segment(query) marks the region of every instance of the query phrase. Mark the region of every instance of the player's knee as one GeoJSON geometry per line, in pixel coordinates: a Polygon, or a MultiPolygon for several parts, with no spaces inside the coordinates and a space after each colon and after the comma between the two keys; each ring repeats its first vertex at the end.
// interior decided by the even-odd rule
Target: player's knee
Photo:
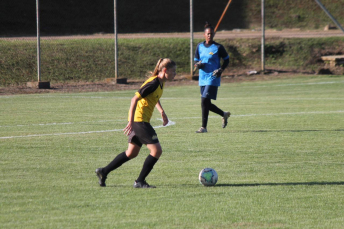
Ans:
{"type": "Polygon", "coordinates": [[[131,151],[127,150],[126,152],[126,156],[131,159],[135,158],[136,157],[137,157],[139,152],[133,151],[131,151]]]}
{"type": "Polygon", "coordinates": [[[150,151],[150,155],[156,158],[159,158],[160,157],[162,153],[162,149],[160,144],[158,143],[156,144],[151,144],[147,145],[147,146],[150,151]]]}
{"type": "Polygon", "coordinates": [[[162,150],[161,150],[157,152],[157,157],[158,155],[157,159],[158,158],[162,155],[162,150]]]}
{"type": "Polygon", "coordinates": [[[204,107],[209,106],[210,103],[211,105],[211,100],[207,98],[202,97],[201,101],[201,105],[204,107]]]}
{"type": "Polygon", "coordinates": [[[162,154],[162,149],[160,148],[159,150],[159,148],[155,150],[152,150],[150,154],[152,154],[150,155],[156,158],[159,158],[162,154]]]}
{"type": "Polygon", "coordinates": [[[206,106],[204,105],[206,104],[204,99],[202,97],[201,104],[202,106],[206,106]]]}

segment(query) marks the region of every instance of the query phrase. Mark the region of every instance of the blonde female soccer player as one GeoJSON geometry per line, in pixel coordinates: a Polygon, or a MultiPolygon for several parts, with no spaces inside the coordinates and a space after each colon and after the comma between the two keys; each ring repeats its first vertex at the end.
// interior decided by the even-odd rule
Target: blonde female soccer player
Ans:
{"type": "Polygon", "coordinates": [[[159,59],[159,60],[151,77],[145,81],[139,90],[135,94],[131,101],[128,117],[128,123],[123,131],[128,137],[128,146],[127,150],[117,155],[114,160],[105,167],[96,169],[96,175],[99,177],[99,186],[106,186],[105,182],[109,173],[119,167],[124,163],[134,158],[138,155],[143,144],[145,144],[150,151],[144,163],[141,171],[133,186],[135,188],[156,188],[148,184],[145,180],[162,154],[162,148],[159,142],[157,135],[150,122],[154,108],[156,107],[160,113],[163,121],[164,126],[168,124],[168,119],[160,102],[160,97],[162,96],[165,82],[173,80],[176,75],[176,63],[169,58],[159,59]]]}
{"type": "Polygon", "coordinates": [[[224,129],[227,125],[230,112],[225,112],[212,103],[211,100],[216,100],[217,96],[218,87],[220,86],[221,79],[221,75],[224,69],[228,66],[229,62],[229,56],[225,49],[221,44],[217,43],[213,40],[215,34],[214,29],[210,24],[206,23],[205,27],[204,32],[205,41],[198,44],[195,53],[194,59],[195,63],[195,67],[199,68],[199,83],[201,94],[202,121],[202,125],[200,129],[195,132],[198,133],[207,133],[207,127],[209,112],[210,111],[222,116],[222,126],[224,129]],[[223,63],[221,67],[220,63],[221,59],[223,59],[223,63]]]}

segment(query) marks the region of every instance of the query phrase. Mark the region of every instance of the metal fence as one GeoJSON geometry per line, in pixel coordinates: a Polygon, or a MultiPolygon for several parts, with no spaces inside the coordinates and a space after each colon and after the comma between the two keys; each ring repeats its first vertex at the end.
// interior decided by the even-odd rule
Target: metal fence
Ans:
{"type": "MultiPolygon", "coordinates": [[[[149,1],[120,1],[115,5],[116,1],[84,1],[78,0],[42,1],[35,4],[31,1],[21,0],[21,10],[14,10],[19,6],[17,1],[4,1],[0,3],[1,15],[7,10],[11,12],[12,17],[10,21],[0,15],[0,20],[6,21],[0,25],[0,85],[22,83],[30,81],[91,81],[96,81],[115,77],[117,72],[119,77],[142,79],[146,76],[148,71],[153,69],[158,58],[166,53],[153,52],[155,56],[145,56],[144,42],[139,44],[130,39],[124,41],[121,37],[134,38],[134,34],[160,32],[184,33],[184,37],[179,44],[183,49],[178,57],[178,64],[182,69],[191,69],[192,63],[194,31],[201,32],[205,21],[209,20],[215,26],[229,0],[205,1],[184,0],[170,1],[153,0],[149,1]],[[116,46],[114,31],[120,33],[120,44],[116,46]],[[141,55],[133,56],[126,56],[128,49],[141,55]],[[40,19],[38,25],[35,17],[38,13],[40,19]],[[116,57],[120,62],[120,67],[116,66],[116,57]],[[116,15],[118,24],[115,28],[116,20],[116,15]],[[139,24],[140,19],[145,22],[139,24]],[[36,28],[40,28],[38,35],[36,28]],[[24,12],[23,8],[28,8],[24,12]],[[185,34],[189,35],[185,39],[185,34]],[[39,9],[35,8],[40,5],[39,9]]],[[[218,30],[231,30],[235,28],[251,28],[253,24],[258,30],[261,25],[260,4],[264,0],[250,1],[233,1],[218,30]],[[244,7],[251,7],[256,19],[250,22],[245,15],[244,7]]],[[[342,17],[339,22],[344,22],[342,17]]],[[[340,0],[343,6],[344,0],[340,0]]],[[[314,6],[320,9],[314,2],[314,6]]],[[[271,13],[270,7],[267,12],[271,13]]]]}
{"type": "MultiPolygon", "coordinates": [[[[0,69],[1,85],[11,83],[15,84],[31,81],[66,81],[102,80],[106,78],[118,77],[145,78],[148,70],[153,70],[157,59],[161,57],[166,57],[166,51],[161,53],[156,50],[151,58],[144,55],[146,43],[140,44],[130,41],[115,42],[116,33],[127,34],[129,38],[131,33],[191,33],[179,43],[183,48],[178,57],[178,69],[184,69],[185,73],[192,72],[193,40],[193,31],[202,31],[205,21],[210,21],[215,25],[229,0],[218,0],[214,2],[187,0],[165,1],[158,0],[142,1],[132,1],[102,0],[98,1],[80,0],[60,0],[40,1],[36,0],[36,4],[32,1],[17,0],[17,1],[0,1],[0,19],[6,23],[0,23],[0,49],[3,54],[0,60],[2,65],[0,69]],[[126,49],[142,55],[135,56],[126,56],[126,49]],[[120,67],[116,64],[120,60],[120,67]],[[196,10],[191,9],[192,5],[196,10]],[[11,12],[6,16],[7,11],[11,12]],[[116,17],[118,22],[116,27],[116,17]]],[[[244,1],[234,1],[220,29],[229,29],[246,26],[244,20],[235,20],[243,17],[244,1]]]]}

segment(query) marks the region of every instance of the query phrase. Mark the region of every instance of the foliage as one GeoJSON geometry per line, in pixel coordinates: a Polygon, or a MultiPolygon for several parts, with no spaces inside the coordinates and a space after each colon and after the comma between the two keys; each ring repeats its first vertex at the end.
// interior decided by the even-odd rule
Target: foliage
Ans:
{"type": "MultiPolygon", "coordinates": [[[[297,28],[308,30],[317,29],[322,29],[329,24],[334,25],[333,22],[314,0],[279,1],[273,0],[265,0],[265,20],[266,28],[278,29],[297,28]]],[[[261,15],[261,1],[247,1],[246,12],[249,12],[245,19],[248,20],[248,24],[253,28],[260,27],[261,15]]],[[[344,21],[342,10],[344,6],[344,0],[322,0],[321,2],[325,7],[338,22],[343,25],[344,21]]]]}
{"type": "MultiPolygon", "coordinates": [[[[75,39],[73,40],[43,40],[41,51],[41,80],[54,82],[77,81],[84,81],[93,82],[115,77],[114,46],[112,39],[75,39]]],[[[176,61],[179,75],[190,74],[190,56],[189,39],[174,39],[123,39],[119,41],[118,50],[118,76],[130,79],[144,79],[148,73],[154,69],[158,58],[168,57],[176,61]]],[[[293,39],[268,39],[266,43],[266,64],[267,68],[303,70],[313,71],[324,64],[320,60],[321,55],[344,54],[344,43],[343,38],[333,38],[293,39]]],[[[12,84],[21,84],[31,81],[37,81],[36,46],[35,41],[19,40],[10,41],[0,40],[0,47],[2,53],[0,60],[0,87],[12,84]]],[[[227,75],[233,70],[244,67],[260,69],[261,49],[260,41],[256,39],[217,40],[223,44],[230,55],[230,66],[227,71],[227,75]]],[[[195,40],[195,45],[201,40],[195,40]]]]}

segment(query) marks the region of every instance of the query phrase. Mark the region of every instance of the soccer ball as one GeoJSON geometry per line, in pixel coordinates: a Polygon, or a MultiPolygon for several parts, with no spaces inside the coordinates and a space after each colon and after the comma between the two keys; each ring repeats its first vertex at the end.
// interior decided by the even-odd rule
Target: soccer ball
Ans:
{"type": "Polygon", "coordinates": [[[202,169],[199,174],[199,179],[200,183],[204,185],[205,186],[213,186],[217,183],[218,179],[218,175],[216,171],[214,169],[210,168],[204,168],[206,169],[202,169]]]}

